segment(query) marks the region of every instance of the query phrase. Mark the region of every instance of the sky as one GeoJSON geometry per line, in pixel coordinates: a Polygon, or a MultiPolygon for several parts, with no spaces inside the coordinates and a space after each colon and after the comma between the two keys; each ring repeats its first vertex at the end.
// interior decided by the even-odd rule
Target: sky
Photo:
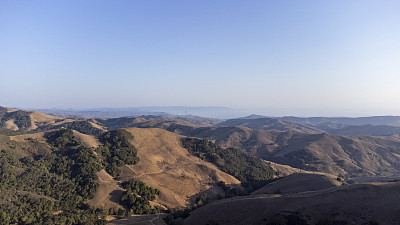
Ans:
{"type": "Polygon", "coordinates": [[[24,1],[4,0],[0,2],[0,105],[9,107],[32,108],[84,108],[107,107],[172,106],[224,106],[272,116],[294,115],[299,116],[345,116],[400,115],[400,1],[356,0],[315,1],[301,0],[272,1],[203,0],[199,1],[151,0],[76,0],[62,1],[28,0],[24,1]]]}

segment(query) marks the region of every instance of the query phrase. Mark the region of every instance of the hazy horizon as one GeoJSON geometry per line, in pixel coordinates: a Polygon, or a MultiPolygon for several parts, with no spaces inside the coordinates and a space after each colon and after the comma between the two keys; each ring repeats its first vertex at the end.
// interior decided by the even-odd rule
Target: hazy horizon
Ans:
{"type": "Polygon", "coordinates": [[[272,116],[347,116],[400,115],[400,63],[400,2],[396,1],[260,1],[107,1],[6,1],[0,2],[0,76],[2,84],[0,90],[0,105],[21,108],[100,108],[166,106],[226,106],[242,113],[272,116]]]}
{"type": "Polygon", "coordinates": [[[88,112],[92,111],[103,112],[135,112],[135,111],[145,113],[142,115],[149,115],[152,113],[166,113],[172,115],[190,115],[204,117],[224,119],[229,119],[243,117],[253,115],[257,115],[269,117],[339,117],[347,117],[351,118],[385,116],[400,116],[400,114],[388,114],[370,113],[372,110],[367,110],[369,113],[362,113],[356,114],[344,111],[343,112],[335,113],[323,111],[310,111],[306,109],[301,110],[297,109],[290,109],[244,108],[239,108],[220,106],[155,106],[111,107],[97,107],[65,108],[54,107],[50,108],[30,107],[16,107],[4,106],[11,108],[32,111],[30,110],[55,113],[58,112],[88,112]]]}

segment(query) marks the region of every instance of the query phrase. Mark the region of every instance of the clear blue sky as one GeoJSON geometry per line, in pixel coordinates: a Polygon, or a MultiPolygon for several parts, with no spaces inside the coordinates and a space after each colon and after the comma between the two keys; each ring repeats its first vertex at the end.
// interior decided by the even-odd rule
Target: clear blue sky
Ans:
{"type": "Polygon", "coordinates": [[[243,1],[227,0],[194,1],[114,0],[44,1],[28,0],[24,1],[2,0],[0,6],[0,105],[14,107],[49,108],[53,107],[70,108],[145,106],[222,106],[252,109],[275,115],[400,115],[400,1],[355,1],[304,1],[300,0],[276,1],[243,1]]]}

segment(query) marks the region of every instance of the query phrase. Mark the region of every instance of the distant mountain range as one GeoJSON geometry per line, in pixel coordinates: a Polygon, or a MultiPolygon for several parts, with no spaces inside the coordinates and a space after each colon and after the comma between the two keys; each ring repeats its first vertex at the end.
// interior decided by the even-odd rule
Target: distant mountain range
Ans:
{"type": "Polygon", "coordinates": [[[149,107],[135,107],[113,108],[103,108],[81,109],[61,109],[57,108],[47,109],[24,109],[26,110],[35,111],[39,111],[44,113],[62,117],[70,117],[97,118],[109,118],[130,117],[134,117],[146,115],[165,116],[172,116],[176,115],[187,116],[198,116],[214,118],[231,118],[239,115],[238,113],[231,109],[227,107],[198,107],[176,106],[151,106],[149,107]]]}

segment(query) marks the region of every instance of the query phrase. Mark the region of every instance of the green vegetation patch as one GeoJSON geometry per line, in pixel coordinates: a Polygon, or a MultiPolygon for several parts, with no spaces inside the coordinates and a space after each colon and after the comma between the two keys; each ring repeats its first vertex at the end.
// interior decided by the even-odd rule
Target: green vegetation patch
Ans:
{"type": "Polygon", "coordinates": [[[19,110],[18,111],[7,113],[2,117],[0,123],[0,127],[5,127],[5,122],[9,120],[14,119],[14,123],[18,126],[19,129],[25,129],[31,126],[31,120],[30,113],[25,111],[19,110]]]}
{"type": "Polygon", "coordinates": [[[137,180],[132,179],[122,183],[122,187],[126,189],[121,198],[121,203],[128,209],[130,214],[134,213],[135,214],[143,214],[158,213],[162,210],[158,207],[151,208],[149,200],[150,201],[156,200],[156,196],[160,194],[160,191],[147,186],[145,183],[137,180]]]}
{"type": "Polygon", "coordinates": [[[235,148],[229,148],[225,149],[207,140],[194,138],[182,138],[182,144],[191,154],[204,160],[212,163],[217,166],[220,170],[233,176],[243,183],[246,189],[250,192],[262,186],[271,181],[274,177],[275,172],[270,166],[260,159],[246,154],[240,150],[235,148]]]}
{"type": "Polygon", "coordinates": [[[123,117],[119,118],[115,118],[98,120],[98,122],[102,124],[102,125],[111,129],[118,129],[122,128],[133,127],[134,125],[134,120],[135,119],[126,117],[123,117]]]}
{"type": "Polygon", "coordinates": [[[128,141],[133,138],[132,134],[125,130],[120,129],[118,130],[114,130],[104,133],[100,138],[100,142],[104,144],[104,146],[97,147],[96,151],[104,157],[104,166],[107,172],[112,176],[118,178],[120,171],[118,167],[125,165],[132,165],[136,164],[139,160],[137,156],[137,151],[135,147],[128,141]]]}
{"type": "Polygon", "coordinates": [[[137,152],[134,146],[128,142],[133,136],[125,130],[117,130],[108,132],[101,136],[101,140],[104,145],[96,149],[102,156],[96,156],[92,148],[85,147],[75,138],[72,129],[61,129],[56,131],[49,132],[44,135],[50,147],[31,138],[27,138],[25,143],[12,141],[8,137],[0,134],[0,224],[105,224],[105,215],[110,212],[117,213],[117,217],[129,216],[133,213],[138,214],[156,213],[162,210],[158,207],[151,208],[149,201],[154,200],[160,191],[147,186],[143,182],[131,180],[121,185],[127,190],[123,193],[121,201],[127,210],[106,210],[89,206],[87,200],[93,198],[98,188],[96,173],[105,167],[115,177],[120,173],[118,167],[127,164],[134,164],[138,162],[137,152]]]}
{"type": "MultiPolygon", "coordinates": [[[[97,190],[98,184],[95,182],[97,178],[96,173],[102,168],[100,160],[96,157],[91,149],[83,146],[75,139],[71,130],[64,129],[57,131],[45,134],[45,136],[53,148],[49,151],[35,151],[38,153],[18,158],[12,153],[14,149],[0,150],[0,192],[2,196],[0,203],[2,212],[1,217],[5,224],[105,224],[105,220],[101,219],[103,214],[102,210],[88,206],[85,201],[93,197],[97,190]]],[[[27,139],[27,143],[31,144],[35,144],[35,140],[27,139]]]]}

